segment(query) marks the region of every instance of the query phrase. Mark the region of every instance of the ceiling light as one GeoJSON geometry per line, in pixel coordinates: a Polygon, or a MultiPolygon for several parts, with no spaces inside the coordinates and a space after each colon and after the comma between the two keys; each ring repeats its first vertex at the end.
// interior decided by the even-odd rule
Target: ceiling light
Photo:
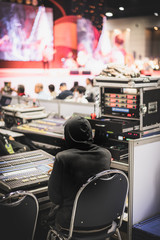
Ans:
{"type": "Polygon", "coordinates": [[[155,12],[154,15],[156,16],[160,15],[159,14],[155,12]]]}
{"type": "Polygon", "coordinates": [[[108,17],[112,17],[113,15],[114,14],[110,12],[106,12],[106,14],[104,14],[108,17]]]}
{"type": "Polygon", "coordinates": [[[116,34],[116,35],[121,33],[122,32],[118,29],[114,29],[114,34],[116,34]]]}
{"type": "Polygon", "coordinates": [[[121,11],[124,11],[124,7],[119,7],[120,12],[121,11]]]}
{"type": "Polygon", "coordinates": [[[155,25],[154,30],[157,31],[158,29],[157,25],[156,27],[155,25]]]}

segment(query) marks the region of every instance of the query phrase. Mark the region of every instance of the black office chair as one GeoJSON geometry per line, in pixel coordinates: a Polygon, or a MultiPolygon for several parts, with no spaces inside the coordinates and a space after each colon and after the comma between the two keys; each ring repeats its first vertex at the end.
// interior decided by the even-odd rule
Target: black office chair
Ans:
{"type": "Polygon", "coordinates": [[[52,225],[48,233],[47,240],[59,239],[88,240],[103,240],[112,236],[116,233],[119,240],[121,240],[121,236],[119,230],[121,226],[126,203],[126,198],[128,193],[128,189],[129,185],[127,176],[121,171],[117,170],[106,170],[92,177],[81,187],[76,196],[73,207],[70,225],[70,229],[67,231],[63,229],[61,231],[57,231],[52,225]]]}
{"type": "Polygon", "coordinates": [[[3,240],[12,240],[10,239],[19,240],[33,240],[36,227],[37,220],[39,208],[38,202],[35,196],[32,194],[28,192],[22,191],[16,191],[18,192],[13,192],[0,198],[0,239],[3,240]]]}

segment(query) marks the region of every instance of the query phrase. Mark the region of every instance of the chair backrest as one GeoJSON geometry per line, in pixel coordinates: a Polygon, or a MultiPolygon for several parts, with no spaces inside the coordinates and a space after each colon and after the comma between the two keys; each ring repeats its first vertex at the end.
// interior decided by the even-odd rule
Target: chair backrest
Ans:
{"type": "Polygon", "coordinates": [[[13,192],[8,195],[7,195],[0,199],[0,230],[1,240],[9,240],[13,239],[20,240],[33,240],[33,239],[35,232],[38,214],[39,208],[38,202],[35,196],[32,194],[28,192],[22,191],[23,192],[18,191],[17,192],[13,192]]]}
{"type": "Polygon", "coordinates": [[[128,190],[129,185],[127,176],[121,171],[117,170],[106,170],[96,175],[88,180],[87,183],[82,186],[78,192],[75,199],[72,214],[70,226],[70,230],[69,237],[71,237],[74,229],[85,230],[85,229],[90,230],[94,230],[102,228],[112,223],[112,221],[118,221],[118,227],[121,227],[122,219],[124,212],[128,190]]]}

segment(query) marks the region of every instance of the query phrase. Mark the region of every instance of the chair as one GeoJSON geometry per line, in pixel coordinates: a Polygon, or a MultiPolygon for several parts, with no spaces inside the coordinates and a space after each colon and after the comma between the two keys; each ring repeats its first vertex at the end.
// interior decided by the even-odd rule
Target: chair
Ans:
{"type": "Polygon", "coordinates": [[[89,179],[79,190],[76,195],[72,211],[72,214],[70,223],[70,227],[68,230],[62,229],[59,232],[55,227],[51,227],[48,233],[47,240],[58,239],[89,240],[100,240],[104,239],[109,238],[116,233],[119,240],[121,240],[121,236],[119,230],[121,226],[123,218],[128,190],[129,185],[127,176],[121,171],[117,170],[107,170],[97,174],[89,179]]]}
{"type": "Polygon", "coordinates": [[[23,191],[18,191],[16,192],[11,192],[11,193],[0,198],[0,236],[1,240],[9,240],[13,239],[18,240],[33,240],[36,227],[37,220],[39,208],[38,202],[35,196],[31,193],[23,191]]]}

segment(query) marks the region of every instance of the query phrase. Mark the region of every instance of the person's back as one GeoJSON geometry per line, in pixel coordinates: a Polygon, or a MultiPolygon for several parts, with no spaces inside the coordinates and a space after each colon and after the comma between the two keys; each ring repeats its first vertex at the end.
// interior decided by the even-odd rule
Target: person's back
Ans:
{"type": "Polygon", "coordinates": [[[50,94],[50,95],[52,99],[56,98],[57,94],[55,91],[55,86],[52,84],[51,83],[48,87],[50,94]]]}
{"type": "Polygon", "coordinates": [[[77,81],[75,81],[72,88],[71,87],[70,91],[74,92],[79,85],[79,82],[77,81]]]}
{"type": "Polygon", "coordinates": [[[19,85],[18,86],[16,91],[16,89],[12,89],[13,93],[14,92],[19,96],[25,96],[27,97],[29,96],[26,96],[25,92],[25,86],[21,84],[19,85]]]}
{"type": "Polygon", "coordinates": [[[72,208],[75,196],[77,192],[82,185],[90,177],[101,171],[106,170],[110,168],[111,155],[109,151],[96,145],[92,143],[92,130],[88,120],[81,117],[75,117],[68,120],[65,126],[65,138],[68,148],[67,150],[60,152],[56,155],[56,159],[54,164],[54,168],[51,174],[48,187],[49,193],[50,198],[53,203],[60,206],[57,212],[56,217],[56,225],[60,225],[62,227],[68,228],[69,226],[72,208]]]}
{"type": "Polygon", "coordinates": [[[63,100],[64,99],[65,99],[70,96],[71,98],[73,96],[73,92],[69,90],[67,90],[67,86],[66,83],[61,83],[60,86],[60,91],[61,91],[59,95],[55,98],[63,100]]]}
{"type": "Polygon", "coordinates": [[[24,85],[18,85],[17,91],[17,95],[20,96],[25,96],[25,89],[24,85]]]}

